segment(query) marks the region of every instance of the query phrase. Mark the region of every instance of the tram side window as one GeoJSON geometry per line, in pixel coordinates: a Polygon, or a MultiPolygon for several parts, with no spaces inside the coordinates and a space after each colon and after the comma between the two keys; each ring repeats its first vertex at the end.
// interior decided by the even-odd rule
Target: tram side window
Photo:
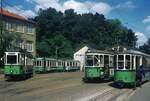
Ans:
{"type": "Polygon", "coordinates": [[[147,59],[144,57],[143,56],[142,63],[142,64],[144,68],[148,67],[147,59]]]}
{"type": "Polygon", "coordinates": [[[100,66],[100,67],[104,67],[104,56],[102,55],[100,55],[100,60],[99,58],[100,66]]]}
{"type": "Polygon", "coordinates": [[[124,55],[118,55],[118,69],[123,69],[124,67],[124,55]]]}
{"type": "Polygon", "coordinates": [[[108,55],[104,55],[104,62],[105,66],[108,65],[109,65],[109,56],[108,55]]]}
{"type": "Polygon", "coordinates": [[[131,65],[130,59],[130,55],[126,55],[126,60],[125,67],[126,69],[130,69],[130,63],[131,65]]]}
{"type": "Polygon", "coordinates": [[[114,66],[113,62],[113,58],[115,57],[111,56],[110,57],[110,61],[109,59],[110,65],[109,63],[110,67],[112,67],[114,66]]]}
{"type": "Polygon", "coordinates": [[[131,66],[133,67],[131,67],[133,71],[134,67],[134,56],[132,56],[132,65],[131,66]]]}
{"type": "Polygon", "coordinates": [[[29,58],[27,58],[27,65],[33,65],[33,61],[29,58]]]}
{"type": "Polygon", "coordinates": [[[86,66],[93,66],[93,56],[87,56],[86,62],[86,66]]]}
{"type": "Polygon", "coordinates": [[[47,62],[47,66],[49,67],[49,61],[45,61],[47,62]]]}
{"type": "Polygon", "coordinates": [[[21,58],[21,64],[24,65],[25,65],[25,55],[22,55],[21,58]]]}
{"type": "Polygon", "coordinates": [[[41,60],[39,66],[42,66],[42,62],[41,60]]]}
{"type": "Polygon", "coordinates": [[[69,62],[67,62],[67,66],[69,66],[69,62]]]}
{"type": "Polygon", "coordinates": [[[17,64],[17,56],[15,55],[7,55],[7,64],[17,64]]]}
{"type": "Polygon", "coordinates": [[[72,62],[70,62],[70,66],[72,67],[72,62]]]}
{"type": "Polygon", "coordinates": [[[98,60],[99,60],[98,57],[98,55],[95,55],[94,58],[94,66],[99,66],[100,64],[98,60]]]}

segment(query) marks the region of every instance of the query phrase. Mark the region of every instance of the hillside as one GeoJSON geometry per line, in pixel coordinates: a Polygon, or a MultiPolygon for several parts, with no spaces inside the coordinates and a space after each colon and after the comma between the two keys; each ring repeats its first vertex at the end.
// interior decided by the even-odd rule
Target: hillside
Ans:
{"type": "Polygon", "coordinates": [[[54,9],[50,8],[46,10],[40,10],[38,14],[38,16],[36,16],[34,20],[37,22],[37,52],[39,56],[47,56],[52,57],[67,58],[71,57],[74,51],[85,45],[92,47],[96,49],[103,49],[113,47],[119,45],[131,48],[135,47],[137,38],[136,38],[135,34],[132,30],[127,28],[117,19],[106,19],[104,15],[96,13],[96,14],[89,13],[87,14],[79,14],[75,13],[72,9],[67,10],[63,13],[57,11],[54,9]]]}

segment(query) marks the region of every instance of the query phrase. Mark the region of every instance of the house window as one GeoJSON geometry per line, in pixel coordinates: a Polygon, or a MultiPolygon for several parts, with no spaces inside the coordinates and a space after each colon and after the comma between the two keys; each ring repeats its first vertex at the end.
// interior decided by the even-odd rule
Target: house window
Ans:
{"type": "Polygon", "coordinates": [[[27,41],[26,44],[26,50],[29,52],[33,52],[33,42],[31,41],[27,41]]]}
{"type": "Polygon", "coordinates": [[[34,34],[34,28],[31,26],[27,26],[27,34],[34,34]]]}
{"type": "Polygon", "coordinates": [[[20,24],[18,24],[17,27],[16,32],[19,32],[24,33],[24,26],[20,24]]]}
{"type": "Polygon", "coordinates": [[[11,23],[6,22],[6,30],[12,31],[13,29],[13,24],[11,23]]]}
{"type": "Polygon", "coordinates": [[[16,42],[16,46],[22,49],[24,49],[24,44],[22,40],[17,40],[16,42]]]}

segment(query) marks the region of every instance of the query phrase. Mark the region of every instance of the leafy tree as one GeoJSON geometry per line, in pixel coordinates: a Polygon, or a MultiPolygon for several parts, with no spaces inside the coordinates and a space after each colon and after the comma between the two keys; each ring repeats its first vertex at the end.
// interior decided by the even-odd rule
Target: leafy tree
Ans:
{"type": "Polygon", "coordinates": [[[139,47],[140,50],[148,54],[150,54],[150,37],[147,42],[148,43],[146,43],[142,46],[139,47]]]}
{"type": "Polygon", "coordinates": [[[14,49],[15,48],[19,48],[13,43],[17,42],[15,41],[20,38],[20,35],[16,33],[7,31],[8,30],[3,30],[2,34],[0,34],[0,40],[1,38],[0,45],[0,57],[2,57],[5,51],[6,51],[13,48],[14,49]]]}
{"type": "Polygon", "coordinates": [[[37,49],[39,56],[60,57],[60,58],[67,57],[69,57],[68,58],[72,56],[73,52],[85,45],[89,46],[96,49],[106,49],[117,46],[123,46],[129,48],[134,48],[136,43],[137,39],[134,32],[130,29],[129,29],[122,25],[122,23],[117,19],[107,19],[101,14],[96,13],[96,14],[89,13],[85,14],[79,14],[75,13],[73,9],[71,9],[64,11],[64,13],[59,12],[52,8],[48,8],[47,10],[40,10],[38,16],[36,16],[34,20],[37,21],[38,25],[37,30],[37,49]]]}

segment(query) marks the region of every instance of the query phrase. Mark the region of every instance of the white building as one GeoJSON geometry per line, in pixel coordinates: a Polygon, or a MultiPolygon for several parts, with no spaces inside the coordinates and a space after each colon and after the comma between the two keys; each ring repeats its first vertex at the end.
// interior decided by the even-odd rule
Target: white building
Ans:
{"type": "Polygon", "coordinates": [[[88,50],[89,48],[86,46],[85,46],[79,50],[78,51],[74,53],[74,60],[76,60],[80,61],[81,65],[80,70],[82,71],[84,69],[85,61],[85,54],[88,50]]]}

